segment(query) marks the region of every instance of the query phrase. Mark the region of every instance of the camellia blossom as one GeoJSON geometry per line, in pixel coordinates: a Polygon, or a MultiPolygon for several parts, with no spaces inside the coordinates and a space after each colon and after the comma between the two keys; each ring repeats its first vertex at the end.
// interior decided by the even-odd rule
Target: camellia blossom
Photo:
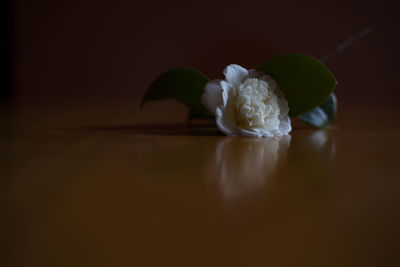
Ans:
{"type": "Polygon", "coordinates": [[[284,135],[288,134],[291,130],[290,119],[288,115],[289,110],[287,101],[274,80],[269,76],[262,72],[254,70],[248,70],[238,65],[233,64],[228,66],[224,70],[225,80],[212,80],[206,84],[202,98],[203,104],[216,116],[216,124],[219,130],[227,135],[238,135],[260,137],[266,137],[284,135]]]}

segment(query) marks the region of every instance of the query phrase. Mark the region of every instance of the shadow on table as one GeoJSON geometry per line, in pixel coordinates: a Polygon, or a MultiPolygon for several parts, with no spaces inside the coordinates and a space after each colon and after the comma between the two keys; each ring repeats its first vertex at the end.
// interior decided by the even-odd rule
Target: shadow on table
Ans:
{"type": "Polygon", "coordinates": [[[197,136],[222,136],[222,135],[215,126],[207,125],[180,124],[153,124],[149,125],[144,124],[140,125],[126,125],[104,126],[94,126],[82,128],[78,129],[81,130],[97,131],[126,132],[131,134],[144,135],[169,135],[178,136],[182,135],[197,136]]]}
{"type": "MultiPolygon", "coordinates": [[[[157,124],[127,124],[119,125],[97,126],[91,126],[83,128],[79,128],[79,130],[92,131],[101,131],[120,132],[124,132],[132,134],[143,135],[164,135],[181,136],[185,135],[194,136],[225,136],[217,128],[215,124],[191,123],[170,124],[164,123],[157,124]]],[[[300,124],[299,123],[295,124],[295,130],[314,130],[314,128],[310,126],[306,125],[302,123],[300,124]]]]}

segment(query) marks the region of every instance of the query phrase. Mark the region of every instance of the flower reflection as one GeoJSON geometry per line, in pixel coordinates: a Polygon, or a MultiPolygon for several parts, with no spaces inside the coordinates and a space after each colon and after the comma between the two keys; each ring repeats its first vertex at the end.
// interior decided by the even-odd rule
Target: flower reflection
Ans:
{"type": "Polygon", "coordinates": [[[333,135],[332,132],[326,129],[321,129],[323,130],[318,130],[309,135],[306,139],[307,141],[308,149],[314,156],[319,158],[321,160],[319,161],[325,160],[328,164],[334,158],[335,154],[336,148],[333,135]]]}
{"type": "Polygon", "coordinates": [[[286,157],[288,147],[289,147],[291,136],[289,135],[267,138],[239,138],[231,137],[223,138],[216,146],[215,154],[210,164],[207,169],[207,176],[218,182],[220,188],[224,197],[230,199],[249,193],[263,186],[268,178],[274,173],[279,161],[286,157]]]}

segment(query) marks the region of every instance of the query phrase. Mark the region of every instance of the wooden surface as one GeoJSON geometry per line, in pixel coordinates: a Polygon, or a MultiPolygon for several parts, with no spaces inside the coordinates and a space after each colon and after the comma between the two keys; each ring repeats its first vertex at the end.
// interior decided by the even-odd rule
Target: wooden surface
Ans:
{"type": "Polygon", "coordinates": [[[341,107],[337,123],[328,129],[315,130],[295,122],[295,130],[286,138],[262,139],[227,137],[220,135],[212,125],[201,123],[189,126],[183,124],[186,109],[173,102],[150,104],[140,113],[135,102],[111,100],[103,103],[83,103],[12,105],[1,109],[0,154],[1,266],[279,266],[399,266],[400,184],[399,165],[400,133],[396,107],[356,106],[341,107]]]}

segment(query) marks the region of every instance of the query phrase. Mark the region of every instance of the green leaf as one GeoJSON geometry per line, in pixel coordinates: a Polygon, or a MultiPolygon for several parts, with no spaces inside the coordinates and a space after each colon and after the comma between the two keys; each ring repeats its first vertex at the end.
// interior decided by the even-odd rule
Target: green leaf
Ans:
{"type": "Polygon", "coordinates": [[[195,70],[187,68],[175,68],[165,72],[153,81],[147,90],[141,101],[141,108],[149,101],[159,100],[169,98],[173,98],[188,106],[193,114],[208,116],[212,115],[203,105],[201,102],[201,97],[204,87],[209,80],[205,75],[195,70]]]}
{"type": "Polygon", "coordinates": [[[329,96],[333,91],[337,83],[331,72],[317,59],[305,54],[284,54],[270,59],[258,69],[271,76],[278,84],[280,88],[284,93],[289,105],[289,114],[291,117],[295,117],[321,105],[329,96]]]}
{"type": "Polygon", "coordinates": [[[332,93],[324,103],[318,107],[315,108],[299,116],[300,119],[304,122],[308,124],[319,128],[323,128],[331,124],[333,121],[336,115],[337,109],[337,101],[336,96],[332,93]]]}

